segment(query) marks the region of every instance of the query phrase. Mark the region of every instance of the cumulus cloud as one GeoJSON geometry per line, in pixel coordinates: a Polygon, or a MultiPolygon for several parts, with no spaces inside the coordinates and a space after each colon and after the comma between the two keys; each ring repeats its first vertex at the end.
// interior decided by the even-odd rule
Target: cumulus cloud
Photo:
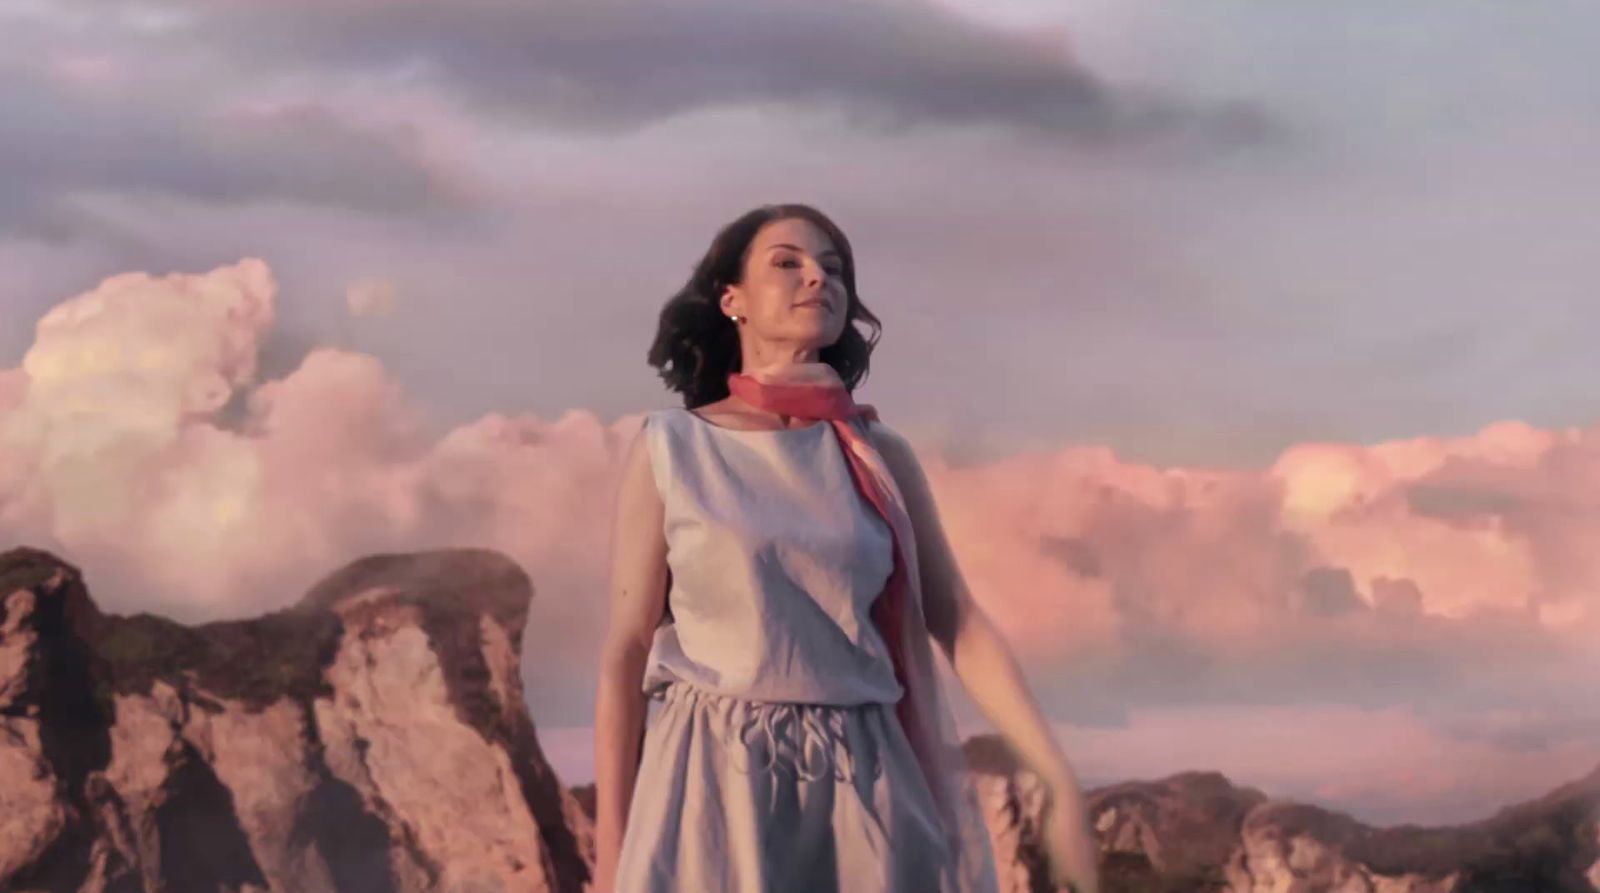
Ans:
{"type": "Polygon", "coordinates": [[[1582,546],[1597,530],[1596,482],[1600,469],[1594,429],[1539,430],[1518,421],[1493,424],[1474,436],[1454,439],[1420,438],[1365,448],[1344,445],[1305,445],[1286,451],[1273,470],[1286,487],[1287,524],[1312,538],[1331,562],[1363,569],[1368,589],[1380,578],[1408,581],[1421,592],[1423,606],[1432,613],[1455,618],[1496,610],[1520,613],[1552,628],[1597,622],[1591,598],[1595,569],[1582,546]]]}
{"type": "Polygon", "coordinates": [[[254,372],[256,341],[272,322],[274,283],[269,270],[259,261],[246,261],[226,272],[206,279],[183,276],[159,278],[137,273],[111,277],[94,290],[58,305],[38,322],[36,339],[20,371],[27,379],[23,400],[4,416],[0,430],[12,455],[21,457],[4,498],[9,512],[30,505],[50,519],[57,536],[99,544],[118,542],[148,507],[149,490],[161,473],[187,445],[183,437],[195,421],[213,415],[254,372]]]}
{"type": "Polygon", "coordinates": [[[28,378],[25,372],[19,368],[9,370],[0,370],[0,412],[8,412],[16,408],[26,396],[28,384],[28,378]]]}
{"type": "MultiPolygon", "coordinates": [[[[1542,528],[1510,522],[1487,529],[1463,529],[1404,512],[1406,491],[1453,455],[1506,463],[1507,473],[1532,480],[1567,462],[1537,449],[1540,433],[1514,425],[1491,428],[1460,439],[1373,445],[1306,444],[1287,451],[1276,465],[1253,472],[1153,468],[1096,447],[1041,451],[968,467],[951,467],[938,454],[924,456],[960,560],[974,591],[1027,662],[1040,689],[1062,718],[1086,725],[1122,727],[1138,705],[1299,703],[1314,698],[1372,709],[1403,705],[1449,713],[1517,702],[1553,715],[1596,716],[1595,708],[1575,703],[1572,694],[1596,679],[1596,668],[1582,660],[1600,624],[1595,588],[1581,584],[1551,588],[1552,553],[1571,561],[1576,550],[1553,551],[1542,528]]],[[[1550,441],[1598,434],[1547,434],[1550,441]]]]}
{"type": "MultiPolygon", "coordinates": [[[[500,548],[527,566],[540,586],[540,605],[565,628],[594,634],[606,527],[573,523],[594,516],[607,497],[613,461],[637,417],[603,426],[591,413],[575,412],[553,422],[494,414],[442,433],[374,357],[326,347],[311,350],[283,377],[262,381],[256,377],[258,352],[274,321],[278,284],[265,262],[249,259],[202,274],[120,274],[56,306],[42,320],[21,368],[0,372],[0,529],[6,540],[56,548],[85,568],[97,596],[111,611],[154,610],[192,621],[255,613],[291,603],[313,580],[354,556],[373,551],[460,545],[500,548]]],[[[549,671],[582,657],[583,637],[534,635],[537,668],[549,671]]]]}

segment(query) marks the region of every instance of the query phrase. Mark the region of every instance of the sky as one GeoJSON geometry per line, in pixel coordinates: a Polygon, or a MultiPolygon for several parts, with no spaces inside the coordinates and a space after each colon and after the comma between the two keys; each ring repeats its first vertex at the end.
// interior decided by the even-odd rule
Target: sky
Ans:
{"type": "MultiPolygon", "coordinates": [[[[0,0],[0,317],[0,544],[47,547],[82,567],[101,606],[198,622],[274,610],[344,562],[373,551],[489,545],[526,566],[537,590],[525,642],[524,681],[541,738],[568,784],[591,778],[592,708],[617,462],[646,410],[678,404],[643,360],[659,312],[724,222],[767,201],[818,205],[851,235],[861,296],[885,322],[869,379],[857,394],[916,447],[969,586],[1009,638],[1076,771],[1091,784],[1205,768],[1278,796],[1317,802],[1374,823],[1472,821],[1600,764],[1600,594],[1600,425],[1590,247],[1600,240],[1600,84],[1590,76],[1600,8],[1573,0],[1514,6],[1469,0],[1264,2],[822,0],[808,4],[549,2],[0,0]]],[[[964,728],[988,731],[967,703],[964,728]]]]}

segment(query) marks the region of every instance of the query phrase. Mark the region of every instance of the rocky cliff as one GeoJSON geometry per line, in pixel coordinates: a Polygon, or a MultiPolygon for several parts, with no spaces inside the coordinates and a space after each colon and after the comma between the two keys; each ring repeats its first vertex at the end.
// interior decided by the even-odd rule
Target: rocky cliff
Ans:
{"type": "MultiPolygon", "coordinates": [[[[253,619],[186,627],[151,615],[109,616],[97,610],[76,568],[42,551],[20,548],[0,555],[0,889],[9,893],[218,893],[222,891],[495,893],[584,890],[592,857],[592,786],[563,790],[540,751],[517,671],[532,588],[524,572],[498,553],[467,550],[369,557],[332,573],[291,608],[253,619]]],[[[1087,792],[1108,893],[1477,893],[1590,893],[1600,889],[1600,772],[1482,821],[1444,828],[1371,828],[1340,814],[1235,786],[1215,772],[1186,772],[1157,781],[1124,783],[1087,792]]],[[[1045,793],[995,737],[967,742],[966,760],[995,844],[1005,893],[1048,891],[1038,834],[1045,793]]]]}
{"type": "Polygon", "coordinates": [[[0,555],[0,890],[136,893],[398,891],[555,891],[579,893],[587,878],[588,819],[543,759],[523,701],[518,662],[532,586],[520,568],[495,552],[459,551],[363,558],[323,580],[292,608],[259,618],[187,627],[148,615],[109,617],[96,609],[77,570],[47,553],[22,548],[0,555]]]}

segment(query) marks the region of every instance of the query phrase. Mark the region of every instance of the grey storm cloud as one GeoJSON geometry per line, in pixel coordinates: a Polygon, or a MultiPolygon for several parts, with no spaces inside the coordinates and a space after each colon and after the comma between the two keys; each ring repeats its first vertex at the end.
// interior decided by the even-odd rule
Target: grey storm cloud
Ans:
{"type": "Polygon", "coordinates": [[[283,199],[382,213],[448,209],[462,203],[409,149],[403,137],[352,127],[331,111],[311,105],[251,115],[227,115],[203,103],[182,98],[75,90],[21,64],[0,65],[0,169],[16,172],[0,181],[0,228],[48,238],[79,227],[78,214],[60,202],[63,196],[98,191],[168,195],[222,204],[261,199],[283,199]]]}
{"type": "Polygon", "coordinates": [[[0,183],[0,230],[59,237],[94,226],[70,198],[83,193],[170,195],[216,203],[273,199],[383,213],[418,213],[474,206],[424,161],[406,129],[365,126],[336,99],[340,85],[392,83],[436,88],[479,115],[522,126],[614,133],[703,109],[759,103],[842,113],[858,125],[888,129],[923,126],[1000,126],[1050,141],[1135,147],[1223,147],[1257,143],[1276,134],[1272,119],[1242,104],[1203,107],[1105,84],[1075,59],[1062,39],[987,26],[929,2],[828,0],[783,6],[702,0],[653,5],[597,0],[422,2],[247,0],[224,4],[64,1],[0,11],[0,23],[14,49],[0,64],[0,164],[25,174],[0,183]],[[134,79],[106,90],[77,83],[51,68],[62,57],[106,58],[134,79]],[[300,103],[244,114],[228,103],[286,83],[300,83],[300,103]]]}
{"type": "Polygon", "coordinates": [[[977,23],[930,2],[833,0],[778,5],[704,0],[654,4],[597,0],[430,2],[244,2],[218,7],[188,4],[189,26],[165,32],[166,41],[205,39],[226,46],[232,61],[269,68],[314,67],[332,71],[405,71],[441,84],[490,113],[577,129],[623,130],[701,108],[740,103],[789,103],[842,110],[859,120],[891,128],[924,124],[991,124],[1090,141],[1181,134],[1214,143],[1256,142],[1274,133],[1268,117],[1241,103],[1199,108],[1155,96],[1135,96],[1097,80],[1060,42],[977,23]]]}

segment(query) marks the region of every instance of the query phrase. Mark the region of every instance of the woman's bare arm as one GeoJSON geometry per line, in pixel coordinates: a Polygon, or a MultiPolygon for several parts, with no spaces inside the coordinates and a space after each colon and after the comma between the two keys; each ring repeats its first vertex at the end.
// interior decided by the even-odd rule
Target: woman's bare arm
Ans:
{"type": "Polygon", "coordinates": [[[1007,643],[991,619],[973,600],[949,545],[927,479],[907,440],[881,423],[870,426],[874,439],[904,496],[913,526],[924,607],[930,633],[945,654],[967,693],[1030,769],[1044,781],[1052,793],[1052,826],[1046,829],[1057,883],[1071,882],[1079,893],[1098,893],[1099,885],[1094,842],[1077,776],[1051,732],[1007,643]]]}
{"type": "Polygon", "coordinates": [[[625,454],[615,510],[609,597],[609,621],[602,651],[595,707],[596,851],[595,893],[610,893],[615,871],[639,764],[647,707],[641,687],[646,658],[665,605],[667,576],[664,508],[651,469],[644,431],[642,427],[625,454]]]}

